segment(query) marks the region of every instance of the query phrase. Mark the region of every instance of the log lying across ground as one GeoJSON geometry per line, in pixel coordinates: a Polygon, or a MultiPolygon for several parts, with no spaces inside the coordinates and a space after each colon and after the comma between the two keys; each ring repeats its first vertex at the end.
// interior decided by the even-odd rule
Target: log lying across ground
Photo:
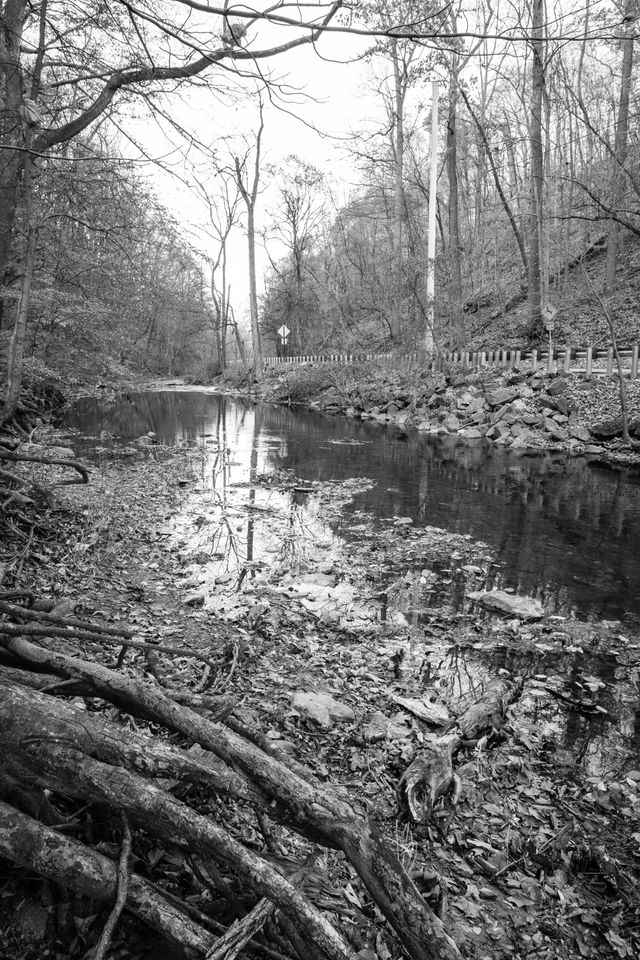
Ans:
{"type": "MultiPolygon", "coordinates": [[[[259,902],[249,914],[241,907],[238,928],[230,929],[218,944],[210,918],[195,919],[185,903],[176,904],[133,872],[129,878],[126,907],[165,936],[171,936],[200,954],[230,958],[275,911],[298,952],[317,960],[347,960],[353,952],[327,916],[306,897],[300,883],[287,879],[273,863],[235,838],[238,831],[225,826],[225,813],[245,809],[273,819],[309,841],[343,852],[412,960],[458,960],[461,955],[441,919],[432,912],[377,824],[355,812],[345,792],[321,782],[304,765],[277,756],[265,740],[244,730],[231,716],[224,722],[203,715],[141,677],[58,649],[65,636],[74,652],[85,633],[92,642],[131,643],[129,631],[101,627],[45,611],[38,622],[31,609],[20,610],[19,598],[3,597],[0,612],[14,622],[0,621],[0,801],[0,854],[95,899],[115,900],[117,864],[90,848],[55,831],[55,811],[46,794],[102,806],[186,857],[191,856],[219,875],[223,891],[229,892],[232,877],[259,902]],[[161,725],[165,737],[133,730],[65,697],[99,697],[135,718],[161,725]],[[166,788],[167,782],[212,798],[219,814],[214,821],[166,788]],[[17,797],[23,813],[9,805],[17,797]]],[[[442,793],[452,779],[451,756],[462,742],[494,724],[517,688],[500,680],[481,703],[473,706],[426,756],[435,792],[442,793]]]]}
{"type": "Polygon", "coordinates": [[[113,810],[126,812],[130,820],[163,840],[184,850],[198,850],[276,905],[319,956],[333,958],[350,956],[349,948],[321,914],[267,862],[232,838],[226,831],[151,783],[148,777],[172,769],[176,777],[202,783],[217,794],[250,803],[259,808],[268,806],[270,816],[314,842],[343,851],[372,897],[413,960],[457,960],[461,955],[441,920],[433,913],[377,826],[356,813],[344,795],[317,780],[310,772],[284,763],[228,727],[179,704],[144,680],[38,645],[24,637],[4,634],[0,623],[0,643],[21,664],[80,684],[90,695],[104,698],[132,715],[152,720],[186,737],[186,749],[175,752],[157,743],[147,751],[147,741],[111,730],[108,724],[47,694],[9,682],[6,668],[1,675],[0,750],[6,772],[29,788],[47,788],[65,796],[105,803],[113,810]],[[190,760],[188,746],[195,743],[224,762],[221,767],[213,758],[190,760]]]}

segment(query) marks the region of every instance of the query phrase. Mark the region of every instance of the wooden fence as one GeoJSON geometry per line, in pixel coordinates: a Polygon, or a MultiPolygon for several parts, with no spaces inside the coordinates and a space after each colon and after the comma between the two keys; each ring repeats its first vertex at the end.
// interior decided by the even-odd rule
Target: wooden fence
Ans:
{"type": "MultiPolygon", "coordinates": [[[[335,364],[350,364],[369,361],[397,365],[420,360],[428,369],[439,370],[449,366],[461,366],[475,371],[485,368],[514,367],[526,363],[532,372],[538,369],[554,372],[565,371],[583,373],[588,377],[595,375],[612,375],[617,369],[612,347],[599,349],[591,346],[582,348],[536,349],[527,350],[513,349],[444,352],[429,360],[422,354],[417,352],[399,356],[391,354],[330,354],[283,357],[266,357],[264,363],[269,366],[330,363],[335,364]]],[[[638,378],[639,344],[635,343],[632,347],[618,348],[624,374],[634,379],[638,378]]]]}

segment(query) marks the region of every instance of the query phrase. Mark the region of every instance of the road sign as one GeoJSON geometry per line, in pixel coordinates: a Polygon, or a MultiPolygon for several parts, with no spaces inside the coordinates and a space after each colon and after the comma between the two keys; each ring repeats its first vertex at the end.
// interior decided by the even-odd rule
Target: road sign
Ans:
{"type": "Polygon", "coordinates": [[[543,307],[541,312],[544,320],[548,323],[553,321],[557,313],[557,308],[548,302],[543,307]]]}
{"type": "Polygon", "coordinates": [[[289,336],[290,330],[287,326],[283,324],[277,331],[280,337],[284,340],[289,336]]]}

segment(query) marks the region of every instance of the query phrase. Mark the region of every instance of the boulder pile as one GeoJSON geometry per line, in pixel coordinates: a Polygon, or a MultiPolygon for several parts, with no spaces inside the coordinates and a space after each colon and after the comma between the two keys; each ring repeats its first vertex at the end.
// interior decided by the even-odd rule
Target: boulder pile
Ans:
{"type": "MultiPolygon", "coordinates": [[[[391,381],[383,391],[379,382],[340,389],[329,387],[310,405],[328,412],[342,413],[350,417],[389,423],[434,434],[456,435],[465,440],[483,439],[513,449],[560,448],[574,455],[606,453],[604,444],[621,435],[622,422],[615,406],[618,386],[610,381],[604,385],[607,403],[604,407],[595,398],[602,400],[603,384],[578,375],[541,371],[516,370],[428,375],[419,386],[393,388],[391,381]]],[[[633,440],[640,440],[640,385],[635,382],[630,387],[630,434],[633,440]]]]}

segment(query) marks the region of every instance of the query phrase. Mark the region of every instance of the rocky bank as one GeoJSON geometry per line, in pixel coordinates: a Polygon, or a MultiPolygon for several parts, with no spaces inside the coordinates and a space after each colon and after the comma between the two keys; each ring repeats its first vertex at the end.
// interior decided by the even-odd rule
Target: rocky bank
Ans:
{"type": "Polygon", "coordinates": [[[402,429],[416,429],[427,433],[456,435],[465,440],[483,440],[515,450],[560,449],[573,456],[585,455],[614,462],[640,464],[640,381],[626,382],[630,443],[623,443],[619,380],[615,377],[587,378],[583,375],[524,370],[434,373],[416,376],[416,371],[385,373],[364,367],[344,368],[314,367],[310,365],[269,372],[260,393],[267,400],[289,403],[303,403],[315,409],[361,419],[395,424],[402,429]]]}

